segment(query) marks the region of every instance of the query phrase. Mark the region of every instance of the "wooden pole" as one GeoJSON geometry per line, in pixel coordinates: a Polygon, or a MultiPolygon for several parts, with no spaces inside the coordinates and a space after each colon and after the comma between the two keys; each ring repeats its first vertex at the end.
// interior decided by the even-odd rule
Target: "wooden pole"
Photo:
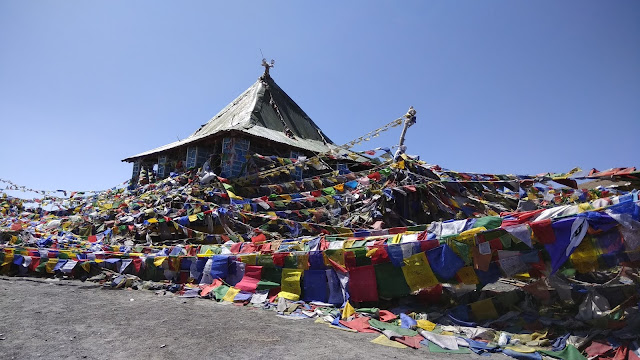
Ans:
{"type": "Polygon", "coordinates": [[[401,134],[398,147],[398,154],[399,154],[403,153],[402,148],[404,144],[405,138],[408,128],[414,124],[415,124],[416,120],[416,110],[411,106],[406,114],[404,115],[405,119],[403,129],[401,133],[401,134]]]}
{"type": "Polygon", "coordinates": [[[405,139],[405,137],[409,124],[408,120],[409,119],[405,120],[403,129],[401,133],[399,144],[399,147],[403,146],[405,139]]]}

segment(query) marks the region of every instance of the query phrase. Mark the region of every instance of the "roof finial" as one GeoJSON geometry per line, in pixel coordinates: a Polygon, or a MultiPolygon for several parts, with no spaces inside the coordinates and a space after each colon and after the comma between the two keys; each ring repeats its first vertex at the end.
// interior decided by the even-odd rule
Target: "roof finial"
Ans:
{"type": "Polygon", "coordinates": [[[270,63],[267,62],[265,58],[264,59],[263,57],[261,66],[265,67],[265,71],[263,75],[263,77],[269,77],[269,69],[273,67],[274,67],[275,61],[272,59],[270,63]]]}

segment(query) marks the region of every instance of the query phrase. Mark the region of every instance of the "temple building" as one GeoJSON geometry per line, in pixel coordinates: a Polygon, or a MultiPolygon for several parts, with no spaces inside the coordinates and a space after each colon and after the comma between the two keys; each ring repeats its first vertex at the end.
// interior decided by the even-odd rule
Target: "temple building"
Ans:
{"type": "Polygon", "coordinates": [[[208,160],[213,172],[225,178],[236,178],[259,170],[259,165],[250,160],[254,154],[295,159],[330,152],[338,156],[331,166],[336,170],[347,165],[367,161],[368,159],[339,148],[330,139],[298,105],[279,87],[269,74],[269,68],[274,65],[263,62],[265,69],[263,75],[251,86],[206,123],[185,139],[174,142],[129,157],[121,161],[133,163],[132,183],[138,182],[141,173],[152,174],[158,179],[167,177],[170,173],[200,168],[208,160]]]}

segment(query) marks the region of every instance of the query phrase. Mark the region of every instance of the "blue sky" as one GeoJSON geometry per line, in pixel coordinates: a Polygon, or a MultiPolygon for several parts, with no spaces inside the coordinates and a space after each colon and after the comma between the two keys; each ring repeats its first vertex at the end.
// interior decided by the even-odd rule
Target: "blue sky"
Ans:
{"type": "MultiPolygon", "coordinates": [[[[411,104],[418,110],[418,121],[407,136],[408,151],[429,162],[459,171],[526,174],[568,170],[576,166],[602,169],[621,166],[640,166],[637,140],[640,133],[640,7],[639,1],[325,1],[321,2],[279,1],[43,1],[1,0],[0,5],[0,160],[0,177],[36,189],[101,190],[129,179],[131,166],[120,159],[188,136],[256,80],[262,71],[260,48],[267,58],[277,60],[271,76],[336,143],[344,143],[403,115],[411,104]]],[[[398,143],[399,127],[357,148],[361,150],[398,143]]]]}

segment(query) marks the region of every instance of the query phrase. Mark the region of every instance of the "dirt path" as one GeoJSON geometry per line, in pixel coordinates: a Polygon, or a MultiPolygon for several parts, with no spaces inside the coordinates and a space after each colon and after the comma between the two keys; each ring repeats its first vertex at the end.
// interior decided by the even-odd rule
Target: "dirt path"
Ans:
{"type": "MultiPolygon", "coordinates": [[[[370,343],[376,334],[352,333],[333,329],[309,319],[293,320],[277,317],[274,312],[231,305],[223,305],[211,300],[197,299],[184,299],[169,293],[163,296],[147,290],[107,290],[88,282],[42,279],[0,277],[0,339],[0,359],[18,359],[44,357],[51,359],[207,359],[215,358],[306,359],[387,359],[391,358],[414,359],[438,359],[444,356],[430,353],[427,349],[396,349],[370,343]]],[[[481,358],[474,355],[447,355],[447,359],[481,358]]]]}

